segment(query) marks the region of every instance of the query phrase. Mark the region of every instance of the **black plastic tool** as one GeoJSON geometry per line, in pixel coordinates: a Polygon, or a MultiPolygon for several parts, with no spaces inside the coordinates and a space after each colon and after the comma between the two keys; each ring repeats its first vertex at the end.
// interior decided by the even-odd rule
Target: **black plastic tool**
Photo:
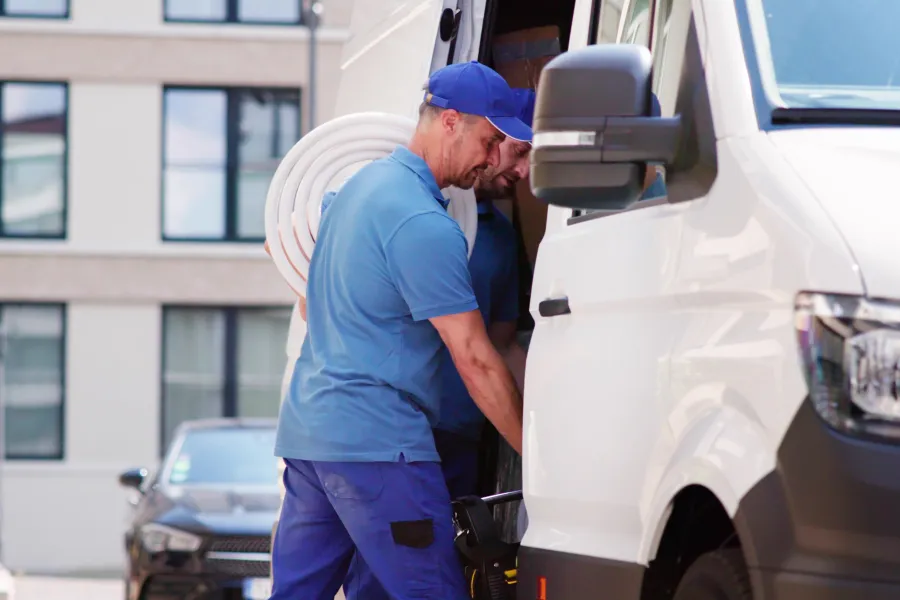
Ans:
{"type": "Polygon", "coordinates": [[[480,498],[476,496],[470,496],[459,498],[453,501],[453,515],[456,532],[455,545],[462,556],[466,571],[466,579],[469,585],[470,596],[475,600],[516,600],[516,558],[519,544],[510,544],[501,540],[499,530],[490,509],[495,505],[522,499],[522,491],[516,491],[480,498]]]}

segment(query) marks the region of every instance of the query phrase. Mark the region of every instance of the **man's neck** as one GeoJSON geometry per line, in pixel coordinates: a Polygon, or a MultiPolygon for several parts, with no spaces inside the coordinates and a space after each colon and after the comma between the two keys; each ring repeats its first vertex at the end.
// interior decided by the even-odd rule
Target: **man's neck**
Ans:
{"type": "Polygon", "coordinates": [[[419,156],[425,161],[436,181],[438,188],[442,189],[447,187],[446,179],[444,175],[440,159],[441,153],[433,148],[427,142],[426,138],[417,132],[410,141],[408,145],[409,151],[419,156]]]}

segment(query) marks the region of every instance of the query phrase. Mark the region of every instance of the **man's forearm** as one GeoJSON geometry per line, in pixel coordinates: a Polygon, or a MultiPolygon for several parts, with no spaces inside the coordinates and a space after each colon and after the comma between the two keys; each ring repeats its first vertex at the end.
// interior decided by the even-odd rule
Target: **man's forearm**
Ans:
{"type": "Polygon", "coordinates": [[[479,351],[474,351],[467,357],[454,358],[461,376],[475,403],[516,452],[522,453],[522,425],[523,415],[522,398],[515,380],[497,351],[491,345],[479,351]]]}

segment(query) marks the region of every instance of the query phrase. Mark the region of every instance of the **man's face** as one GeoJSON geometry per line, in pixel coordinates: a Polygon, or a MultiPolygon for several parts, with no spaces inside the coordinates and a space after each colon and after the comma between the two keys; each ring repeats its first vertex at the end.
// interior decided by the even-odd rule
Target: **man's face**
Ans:
{"type": "Polygon", "coordinates": [[[452,184],[462,189],[468,189],[472,188],[479,176],[487,169],[496,167],[500,161],[500,154],[499,147],[506,137],[487,120],[482,117],[468,119],[456,130],[450,154],[446,159],[450,165],[449,171],[452,175],[452,184]]]}
{"type": "Polygon", "coordinates": [[[480,173],[475,184],[476,194],[479,200],[493,200],[507,198],[511,196],[518,181],[528,176],[531,144],[507,138],[499,147],[499,163],[495,166],[490,166],[480,173]]]}

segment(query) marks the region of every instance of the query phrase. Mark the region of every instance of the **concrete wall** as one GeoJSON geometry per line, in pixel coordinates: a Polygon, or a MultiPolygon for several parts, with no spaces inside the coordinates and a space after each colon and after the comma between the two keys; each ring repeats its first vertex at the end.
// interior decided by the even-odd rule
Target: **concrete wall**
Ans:
{"type": "MultiPolygon", "coordinates": [[[[290,305],[293,298],[259,245],[161,242],[160,230],[162,84],[301,86],[303,130],[306,124],[308,34],[303,27],[163,23],[162,0],[72,0],[70,20],[0,19],[0,79],[59,80],[69,81],[68,239],[64,241],[0,240],[0,301],[49,300],[67,302],[65,440],[63,461],[7,461],[3,466],[0,492],[2,560],[12,569],[48,572],[121,570],[124,566],[122,535],[128,516],[127,494],[117,484],[117,474],[127,468],[155,464],[159,456],[160,415],[161,304],[190,303],[225,305],[290,305]]],[[[346,38],[352,0],[327,0],[324,26],[319,31],[317,112],[319,123],[329,118],[336,94],[342,44],[346,38]]]]}

